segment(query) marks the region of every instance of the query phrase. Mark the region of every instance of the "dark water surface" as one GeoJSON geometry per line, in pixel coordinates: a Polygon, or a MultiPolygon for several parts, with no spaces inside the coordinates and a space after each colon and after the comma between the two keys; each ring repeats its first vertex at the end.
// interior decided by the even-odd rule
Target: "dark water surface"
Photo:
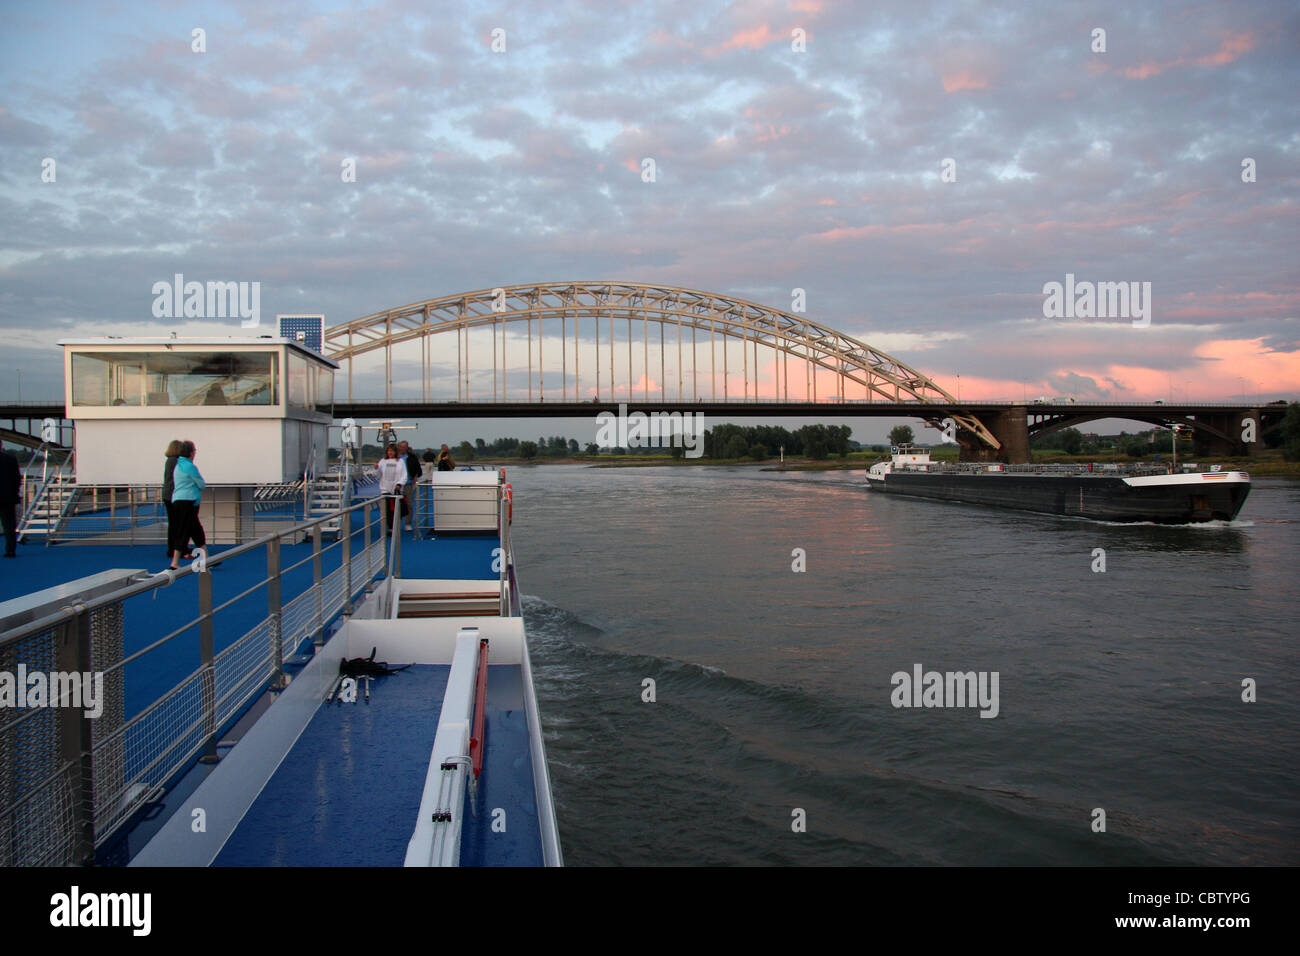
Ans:
{"type": "Polygon", "coordinates": [[[861,472],[779,473],[746,468],[597,469],[543,465],[510,470],[517,506],[514,530],[535,672],[567,864],[1300,864],[1300,723],[1297,719],[1296,570],[1300,563],[1300,482],[1259,479],[1237,523],[1194,527],[1124,526],[869,494],[861,472]],[[999,673],[999,714],[982,719],[977,708],[894,708],[892,675],[917,664],[927,670],[999,673]],[[1258,703],[1242,702],[1242,678],[1258,682],[1258,703]],[[1105,810],[1106,833],[1093,833],[1094,808],[1105,810]],[[644,678],[655,680],[655,703],[642,702],[644,678]],[[796,547],[806,552],[806,573],[792,571],[796,547]],[[1093,572],[1095,548],[1105,549],[1106,572],[1093,572]],[[796,808],[806,814],[806,832],[792,832],[796,808]]]}

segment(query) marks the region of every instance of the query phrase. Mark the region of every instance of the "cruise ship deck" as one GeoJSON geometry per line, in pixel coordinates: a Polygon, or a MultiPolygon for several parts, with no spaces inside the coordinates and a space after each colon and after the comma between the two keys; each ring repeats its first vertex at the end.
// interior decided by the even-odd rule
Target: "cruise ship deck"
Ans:
{"type": "Polygon", "coordinates": [[[0,619],[14,622],[0,644],[0,668],[54,669],[60,627],[95,615],[95,669],[105,672],[105,716],[88,723],[89,777],[58,743],[73,732],[61,709],[25,709],[0,732],[0,855],[6,865],[65,863],[244,866],[555,865],[561,861],[509,538],[509,500],[502,499],[495,471],[441,474],[421,487],[414,532],[384,536],[379,501],[355,505],[337,536],[302,537],[302,528],[231,548],[211,547],[206,572],[187,565],[170,580],[161,544],[28,543],[0,571],[0,619]],[[343,663],[373,656],[397,672],[349,678],[343,663]],[[89,790],[91,813],[74,799],[89,790]],[[438,495],[443,497],[444,531],[438,522],[438,495]],[[481,499],[463,508],[455,494],[481,499]]]}
{"type": "MultiPolygon", "coordinates": [[[[375,680],[371,699],[354,705],[322,704],[215,859],[215,865],[401,866],[411,834],[384,821],[414,821],[420,805],[427,767],[450,670],[449,665],[416,665],[398,674],[375,680]]],[[[533,777],[519,666],[489,667],[486,702],[486,738],[489,742],[478,792],[469,812],[490,824],[493,808],[507,809],[507,829],[494,835],[489,826],[476,829],[472,839],[462,839],[459,863],[463,866],[542,866],[541,840],[531,782],[533,777]]]]}

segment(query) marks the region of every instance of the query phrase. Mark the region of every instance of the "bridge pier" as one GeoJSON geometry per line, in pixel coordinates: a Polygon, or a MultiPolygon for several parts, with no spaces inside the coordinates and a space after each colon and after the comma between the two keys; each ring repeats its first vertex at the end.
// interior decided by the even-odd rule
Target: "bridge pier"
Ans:
{"type": "Polygon", "coordinates": [[[967,441],[961,441],[960,461],[1000,461],[1011,465],[1031,462],[1028,429],[1028,417],[1026,406],[1015,406],[995,412],[981,412],[979,418],[1002,445],[1001,449],[995,450],[979,445],[972,435],[967,441]]]}
{"type": "Polygon", "coordinates": [[[1195,420],[1227,435],[1228,439],[1199,428],[1193,431],[1194,453],[1201,456],[1228,457],[1257,457],[1263,448],[1260,408],[1196,414],[1195,420]],[[1253,420],[1254,440],[1249,442],[1243,441],[1242,437],[1248,419],[1253,420]]]}

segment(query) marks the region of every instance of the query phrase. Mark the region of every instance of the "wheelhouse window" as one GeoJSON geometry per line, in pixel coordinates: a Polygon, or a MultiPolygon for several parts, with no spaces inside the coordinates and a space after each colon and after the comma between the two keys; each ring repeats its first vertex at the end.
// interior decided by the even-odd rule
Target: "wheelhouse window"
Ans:
{"type": "Polygon", "coordinates": [[[278,403],[278,356],[272,352],[166,352],[79,352],[72,355],[72,404],[81,406],[208,405],[266,406],[278,403]]]}
{"type": "Polygon", "coordinates": [[[316,411],[332,415],[333,407],[334,370],[330,368],[317,366],[316,371],[315,407],[316,411]]]}
{"type": "Polygon", "coordinates": [[[306,359],[290,350],[288,357],[288,406],[302,409],[309,408],[309,368],[306,359]]]}

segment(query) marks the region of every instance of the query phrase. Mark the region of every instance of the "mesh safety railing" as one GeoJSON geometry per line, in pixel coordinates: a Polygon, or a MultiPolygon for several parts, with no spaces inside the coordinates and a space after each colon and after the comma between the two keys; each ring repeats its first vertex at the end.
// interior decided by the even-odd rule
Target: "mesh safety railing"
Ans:
{"type": "MultiPolygon", "coordinates": [[[[261,694],[285,686],[285,663],[306,640],[323,641],[325,629],[385,567],[387,538],[383,510],[376,498],[262,537],[172,572],[141,578],[112,593],[70,605],[0,636],[0,674],[77,674],[102,679],[98,713],[92,717],[76,700],[50,698],[48,706],[0,707],[0,866],[92,864],[95,851],[195,759],[216,759],[218,738],[261,694]],[[164,586],[192,588],[197,616],[126,655],[124,619],[134,609],[149,618],[151,608],[140,605],[164,586]],[[162,655],[192,650],[197,643],[199,664],[127,714],[127,671],[140,674],[162,655]],[[215,605],[211,571],[226,561],[257,560],[257,552],[264,554],[265,577],[215,605]],[[217,651],[215,637],[218,628],[242,632],[217,651]],[[340,525],[336,540],[326,543],[320,528],[329,521],[340,525]],[[310,547],[285,547],[306,535],[310,547]],[[301,590],[293,599],[283,599],[288,586],[301,590]]],[[[174,663],[153,669],[164,674],[174,663]]]]}

